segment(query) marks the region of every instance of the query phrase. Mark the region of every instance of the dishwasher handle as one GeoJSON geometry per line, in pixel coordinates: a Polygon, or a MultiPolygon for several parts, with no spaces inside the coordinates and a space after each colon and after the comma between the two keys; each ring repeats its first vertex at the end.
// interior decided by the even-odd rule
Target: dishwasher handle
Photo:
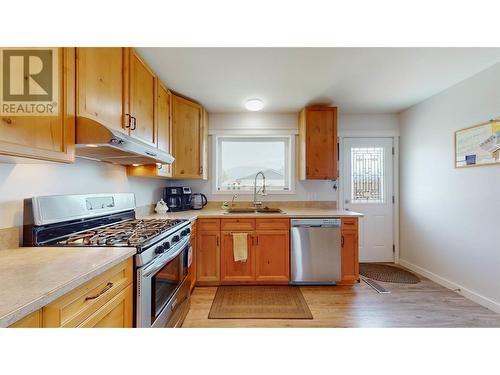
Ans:
{"type": "Polygon", "coordinates": [[[333,228],[338,228],[341,226],[341,222],[340,218],[313,218],[307,219],[291,218],[291,227],[300,227],[333,228]]]}

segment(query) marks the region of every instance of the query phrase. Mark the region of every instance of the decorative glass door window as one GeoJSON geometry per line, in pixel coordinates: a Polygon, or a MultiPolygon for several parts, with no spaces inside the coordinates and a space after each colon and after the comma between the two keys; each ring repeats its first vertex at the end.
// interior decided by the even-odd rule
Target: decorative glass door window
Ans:
{"type": "Polygon", "coordinates": [[[384,179],[384,147],[375,147],[367,148],[363,147],[357,148],[352,147],[351,152],[351,203],[384,203],[385,194],[384,189],[385,184],[384,179]]]}

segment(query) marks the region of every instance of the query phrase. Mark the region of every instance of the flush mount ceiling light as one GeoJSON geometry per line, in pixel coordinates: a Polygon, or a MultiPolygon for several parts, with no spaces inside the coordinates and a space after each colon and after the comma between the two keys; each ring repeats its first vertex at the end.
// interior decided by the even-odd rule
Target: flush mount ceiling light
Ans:
{"type": "Polygon", "coordinates": [[[252,111],[257,111],[261,110],[264,106],[264,104],[262,100],[260,99],[254,98],[256,99],[250,99],[246,101],[245,106],[247,110],[252,111]]]}

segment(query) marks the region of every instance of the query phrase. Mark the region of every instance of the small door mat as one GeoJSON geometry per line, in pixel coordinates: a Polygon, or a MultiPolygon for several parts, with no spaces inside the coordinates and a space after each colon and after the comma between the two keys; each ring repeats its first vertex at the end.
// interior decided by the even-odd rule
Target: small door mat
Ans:
{"type": "Polygon", "coordinates": [[[295,286],[219,286],[208,317],[210,319],[313,319],[312,314],[299,288],[295,286]]]}
{"type": "Polygon", "coordinates": [[[413,284],[420,282],[420,279],[414,274],[401,268],[389,265],[384,264],[370,263],[360,263],[359,268],[360,274],[368,278],[379,281],[396,283],[413,284]]]}

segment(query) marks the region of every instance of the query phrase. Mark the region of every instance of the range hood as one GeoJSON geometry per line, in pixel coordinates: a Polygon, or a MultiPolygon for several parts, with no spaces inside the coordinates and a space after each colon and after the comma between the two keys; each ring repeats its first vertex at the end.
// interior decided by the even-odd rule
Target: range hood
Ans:
{"type": "Polygon", "coordinates": [[[170,164],[175,160],[173,156],[153,146],[129,136],[118,130],[107,127],[93,120],[83,117],[78,117],[76,127],[76,148],[75,152],[77,157],[123,165],[146,164],[170,164]]]}

